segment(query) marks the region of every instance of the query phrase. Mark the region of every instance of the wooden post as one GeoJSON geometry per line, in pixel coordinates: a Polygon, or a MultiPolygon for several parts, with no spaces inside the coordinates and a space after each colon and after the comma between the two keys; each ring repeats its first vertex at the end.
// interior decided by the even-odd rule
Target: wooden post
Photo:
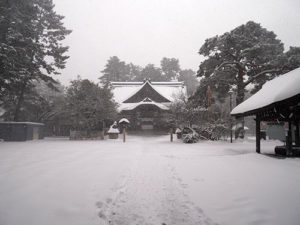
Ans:
{"type": "Polygon", "coordinates": [[[299,121],[295,121],[294,124],[296,128],[295,131],[295,142],[296,146],[298,146],[299,148],[300,144],[300,138],[299,125],[299,121]]]}
{"type": "Polygon", "coordinates": [[[288,125],[288,129],[286,139],[286,150],[287,156],[292,155],[292,136],[291,127],[291,123],[289,120],[288,125]]]}
{"type": "Polygon", "coordinates": [[[170,128],[170,141],[173,142],[173,130],[174,129],[170,128]]]}
{"type": "Polygon", "coordinates": [[[123,142],[126,142],[126,128],[124,126],[123,131],[123,142]]]}
{"type": "Polygon", "coordinates": [[[260,140],[261,136],[260,131],[260,122],[261,122],[259,118],[256,116],[256,152],[259,153],[261,152],[260,140]]]}

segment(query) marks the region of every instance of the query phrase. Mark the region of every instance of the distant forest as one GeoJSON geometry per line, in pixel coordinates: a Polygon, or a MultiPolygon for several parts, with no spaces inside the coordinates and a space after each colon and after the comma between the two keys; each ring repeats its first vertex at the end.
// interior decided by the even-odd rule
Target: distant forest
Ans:
{"type": "Polygon", "coordinates": [[[157,67],[153,64],[149,64],[144,67],[138,66],[131,63],[127,63],[120,60],[117,56],[113,56],[108,59],[105,69],[101,71],[102,74],[99,79],[103,84],[107,84],[112,81],[142,81],[146,79],[149,79],[153,81],[183,81],[187,87],[187,91],[189,96],[193,94],[199,84],[198,80],[196,78],[196,72],[191,69],[181,69],[178,59],[172,58],[168,58],[164,57],[160,63],[160,67],[157,67]]]}

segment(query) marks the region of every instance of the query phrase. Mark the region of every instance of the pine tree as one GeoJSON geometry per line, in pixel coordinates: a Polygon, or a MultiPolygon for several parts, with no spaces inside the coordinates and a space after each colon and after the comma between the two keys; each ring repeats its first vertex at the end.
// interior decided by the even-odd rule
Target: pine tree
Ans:
{"type": "Polygon", "coordinates": [[[48,86],[54,88],[55,80],[50,76],[59,74],[58,70],[63,69],[68,58],[65,54],[68,49],[61,43],[71,31],[66,29],[63,25],[62,20],[64,17],[57,14],[54,10],[54,6],[52,0],[6,0],[1,8],[3,15],[0,22],[0,30],[3,31],[1,38],[1,46],[0,63],[1,67],[0,94],[0,104],[4,101],[3,97],[9,95],[14,105],[12,113],[15,121],[19,120],[22,105],[24,101],[24,97],[26,92],[30,91],[35,82],[41,80],[47,83],[48,86]]]}
{"type": "MultiPolygon", "coordinates": [[[[199,54],[203,55],[206,59],[200,65],[197,74],[199,77],[206,78],[200,82],[205,82],[205,85],[210,88],[221,101],[228,96],[229,90],[233,90],[236,94],[236,106],[244,101],[245,94],[247,91],[246,87],[252,83],[252,93],[258,91],[265,82],[274,78],[274,76],[287,72],[300,65],[298,48],[292,48],[285,54],[283,44],[276,36],[273,32],[264,28],[259,24],[251,21],[221,35],[207,39],[200,49],[199,54]]],[[[196,94],[202,93],[199,89],[196,94]]],[[[193,96],[194,100],[198,97],[193,96]]],[[[239,135],[236,132],[236,137],[239,135]]]]}
{"type": "Polygon", "coordinates": [[[142,81],[141,73],[142,69],[141,67],[133,64],[134,63],[129,63],[128,65],[127,63],[128,71],[129,71],[128,74],[128,81],[142,81]]]}
{"type": "Polygon", "coordinates": [[[142,80],[149,79],[152,81],[168,81],[162,76],[162,72],[161,69],[157,67],[153,64],[148,64],[142,69],[141,74],[141,78],[142,80]]]}
{"type": "Polygon", "coordinates": [[[173,80],[177,80],[179,76],[180,71],[181,71],[179,63],[179,60],[174,58],[168,58],[164,57],[161,61],[161,65],[162,75],[165,77],[162,79],[169,81],[173,80]]]}
{"type": "Polygon", "coordinates": [[[129,75],[130,69],[126,64],[125,62],[120,60],[117,56],[112,56],[114,57],[110,57],[105,66],[105,69],[100,73],[104,74],[99,78],[101,82],[101,83],[106,85],[110,83],[108,82],[115,81],[129,81],[130,79],[129,75]]]}
{"type": "Polygon", "coordinates": [[[284,50],[283,44],[272,31],[267,30],[257,23],[251,21],[243,25],[242,25],[229,32],[227,32],[220,36],[217,36],[207,39],[200,49],[199,53],[207,58],[200,64],[198,72],[198,77],[206,77],[211,79],[211,87],[213,91],[220,92],[221,95],[226,96],[230,88],[235,88],[237,93],[236,98],[236,103],[239,104],[244,100],[246,90],[246,86],[251,83],[256,86],[260,86],[267,80],[273,78],[274,74],[280,73],[278,61],[284,50]]]}

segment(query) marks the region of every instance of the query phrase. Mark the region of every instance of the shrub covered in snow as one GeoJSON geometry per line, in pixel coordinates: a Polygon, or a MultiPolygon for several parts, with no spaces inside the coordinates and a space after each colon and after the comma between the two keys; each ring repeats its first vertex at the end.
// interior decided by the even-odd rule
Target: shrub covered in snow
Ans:
{"type": "Polygon", "coordinates": [[[230,129],[226,124],[222,124],[216,123],[217,124],[206,123],[208,124],[203,124],[200,126],[195,127],[194,129],[198,132],[201,139],[210,140],[218,140],[222,138],[220,137],[224,137],[228,135],[230,131],[230,129]]]}
{"type": "Polygon", "coordinates": [[[193,129],[189,127],[185,127],[184,129],[183,127],[182,134],[182,141],[185,143],[194,143],[198,142],[199,138],[199,134],[193,129]]]}
{"type": "Polygon", "coordinates": [[[182,136],[182,141],[185,143],[194,143],[198,142],[199,138],[199,135],[196,133],[188,133],[190,134],[186,134],[182,136]]]}

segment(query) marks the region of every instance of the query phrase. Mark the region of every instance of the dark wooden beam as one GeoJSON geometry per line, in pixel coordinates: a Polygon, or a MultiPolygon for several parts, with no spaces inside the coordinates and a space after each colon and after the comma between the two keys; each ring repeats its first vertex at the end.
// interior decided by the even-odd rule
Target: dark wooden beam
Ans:
{"type": "Polygon", "coordinates": [[[288,129],[286,139],[286,150],[287,156],[293,155],[292,154],[292,135],[291,126],[291,122],[288,122],[288,129]]]}
{"type": "Polygon", "coordinates": [[[294,124],[296,128],[295,131],[295,140],[296,146],[300,146],[300,141],[299,126],[299,121],[295,121],[294,124]]]}
{"type": "Polygon", "coordinates": [[[261,139],[260,128],[260,118],[256,117],[256,152],[259,153],[261,152],[260,139],[261,139]]]}

